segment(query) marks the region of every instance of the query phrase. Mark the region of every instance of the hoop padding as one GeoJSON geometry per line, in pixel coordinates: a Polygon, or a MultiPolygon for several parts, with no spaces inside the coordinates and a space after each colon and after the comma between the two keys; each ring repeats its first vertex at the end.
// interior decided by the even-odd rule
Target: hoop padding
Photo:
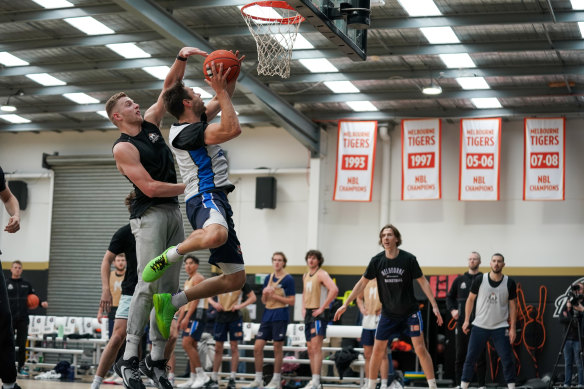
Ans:
{"type": "Polygon", "coordinates": [[[260,1],[248,4],[241,9],[241,13],[249,28],[256,42],[258,57],[257,73],[261,75],[272,76],[278,75],[283,78],[288,78],[290,74],[290,64],[293,46],[297,36],[300,24],[304,19],[298,12],[284,1],[260,1]]]}

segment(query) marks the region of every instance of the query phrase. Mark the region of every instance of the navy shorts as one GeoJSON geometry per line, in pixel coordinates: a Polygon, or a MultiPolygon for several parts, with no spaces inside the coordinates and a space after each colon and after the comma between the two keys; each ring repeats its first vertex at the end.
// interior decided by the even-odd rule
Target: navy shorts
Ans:
{"type": "Polygon", "coordinates": [[[362,331],[361,338],[361,342],[363,346],[373,346],[375,337],[375,334],[376,330],[372,329],[363,329],[362,331]]]}
{"type": "Polygon", "coordinates": [[[284,341],[286,337],[288,322],[284,320],[280,321],[276,321],[262,322],[256,336],[256,339],[279,341],[284,341]]]}
{"type": "Polygon", "coordinates": [[[209,263],[220,267],[219,262],[226,263],[243,264],[243,258],[239,241],[234,228],[234,223],[232,219],[233,213],[225,192],[219,191],[200,194],[189,199],[186,204],[186,208],[187,216],[191,224],[194,229],[202,229],[205,223],[209,219],[212,210],[218,211],[223,217],[227,225],[228,231],[228,237],[226,243],[219,247],[210,249],[211,254],[209,258],[209,263]]]}
{"type": "Polygon", "coordinates": [[[187,330],[183,331],[182,337],[183,336],[184,337],[189,336],[195,340],[196,341],[200,341],[203,331],[204,333],[205,324],[204,322],[196,320],[189,320],[189,324],[187,330]]]}
{"type": "Polygon", "coordinates": [[[220,323],[216,322],[214,328],[214,341],[227,341],[227,334],[229,334],[229,341],[238,341],[243,339],[242,321],[241,317],[239,320],[231,322],[225,323],[220,323]]]}
{"type": "Polygon", "coordinates": [[[423,330],[423,323],[420,311],[417,312],[399,319],[392,319],[386,316],[382,313],[378,324],[375,336],[376,340],[389,340],[395,337],[399,337],[402,333],[410,337],[416,337],[421,335],[423,330]]]}
{"type": "Polygon", "coordinates": [[[326,321],[316,319],[311,322],[305,324],[305,337],[307,341],[310,341],[313,337],[317,336],[321,336],[326,337],[326,333],[327,323],[326,321]]]}

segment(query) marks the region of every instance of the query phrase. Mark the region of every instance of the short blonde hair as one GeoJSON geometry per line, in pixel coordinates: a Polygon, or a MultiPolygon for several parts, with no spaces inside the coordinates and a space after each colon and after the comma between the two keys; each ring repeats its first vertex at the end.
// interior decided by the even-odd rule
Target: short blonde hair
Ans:
{"type": "Polygon", "coordinates": [[[113,124],[112,113],[112,112],[119,99],[123,97],[127,97],[127,95],[123,92],[118,92],[110,97],[106,103],[105,106],[108,117],[113,124]]]}

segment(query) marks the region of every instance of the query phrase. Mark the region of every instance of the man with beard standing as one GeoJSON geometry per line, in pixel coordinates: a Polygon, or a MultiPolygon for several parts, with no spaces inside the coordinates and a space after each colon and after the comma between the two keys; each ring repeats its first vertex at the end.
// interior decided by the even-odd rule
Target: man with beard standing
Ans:
{"type": "Polygon", "coordinates": [[[474,365],[479,355],[484,351],[487,341],[491,339],[497,352],[501,359],[505,380],[509,389],[514,389],[516,379],[514,359],[511,346],[515,340],[516,332],[516,300],[517,294],[515,281],[502,273],[505,263],[503,255],[496,252],[492,257],[490,263],[491,271],[474,280],[465,307],[465,318],[462,329],[466,333],[470,333],[469,345],[461,379],[461,389],[468,389],[474,370],[474,365]],[[472,324],[472,332],[470,326],[470,318],[476,300],[476,314],[472,324]]]}
{"type": "MultiPolygon", "coordinates": [[[[455,331],[456,352],[455,361],[455,380],[457,387],[459,387],[462,373],[462,369],[466,356],[469,339],[469,335],[465,333],[462,329],[465,317],[465,306],[470,290],[472,284],[475,279],[481,277],[483,273],[478,270],[481,263],[481,258],[478,252],[474,251],[470,253],[468,260],[468,271],[456,278],[452,284],[446,299],[447,308],[457,323],[455,331]]],[[[479,389],[484,389],[485,385],[486,365],[485,353],[480,353],[477,364],[477,375],[479,385],[479,389]]],[[[475,316],[471,316],[472,321],[475,316]]]]}

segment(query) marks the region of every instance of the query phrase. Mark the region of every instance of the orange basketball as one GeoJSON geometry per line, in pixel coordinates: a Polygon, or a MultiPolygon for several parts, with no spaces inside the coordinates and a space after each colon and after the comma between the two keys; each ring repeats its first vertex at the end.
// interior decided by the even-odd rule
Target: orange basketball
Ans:
{"type": "Polygon", "coordinates": [[[225,71],[229,68],[231,68],[230,74],[228,75],[227,80],[230,81],[234,79],[239,75],[240,69],[240,63],[237,58],[235,54],[230,51],[226,50],[216,50],[209,54],[204,61],[203,70],[206,79],[210,80],[212,76],[211,61],[214,61],[216,67],[218,71],[220,62],[223,64],[223,71],[225,71]]]}
{"type": "Polygon", "coordinates": [[[29,309],[35,309],[39,306],[40,302],[40,300],[38,296],[34,294],[29,294],[27,298],[27,305],[29,309]]]}

